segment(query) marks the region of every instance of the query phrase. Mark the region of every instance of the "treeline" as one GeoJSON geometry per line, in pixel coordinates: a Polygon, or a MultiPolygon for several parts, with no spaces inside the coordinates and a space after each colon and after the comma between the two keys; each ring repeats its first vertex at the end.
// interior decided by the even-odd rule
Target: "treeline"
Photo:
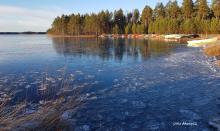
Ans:
{"type": "Polygon", "coordinates": [[[210,6],[208,5],[207,0],[197,0],[194,2],[191,0],[183,0],[182,4],[180,7],[176,1],[170,1],[165,5],[159,2],[153,10],[150,6],[146,6],[140,13],[138,9],[135,9],[131,12],[125,14],[122,9],[117,10],[113,12],[106,11],[102,11],[98,13],[86,14],[80,15],[82,14],[63,15],[55,19],[52,24],[52,28],[48,30],[48,33],[58,35],[87,35],[114,34],[143,34],[154,33],[158,34],[181,33],[220,33],[220,0],[213,0],[210,6]]]}

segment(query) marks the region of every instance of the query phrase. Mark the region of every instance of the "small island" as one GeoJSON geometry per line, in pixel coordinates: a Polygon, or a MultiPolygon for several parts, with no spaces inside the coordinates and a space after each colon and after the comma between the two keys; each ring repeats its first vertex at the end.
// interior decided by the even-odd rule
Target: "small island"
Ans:
{"type": "Polygon", "coordinates": [[[30,34],[31,35],[36,34],[40,35],[38,34],[47,34],[47,32],[37,32],[27,31],[25,32],[0,32],[0,35],[17,35],[21,34],[19,35],[26,34],[30,34]]]}

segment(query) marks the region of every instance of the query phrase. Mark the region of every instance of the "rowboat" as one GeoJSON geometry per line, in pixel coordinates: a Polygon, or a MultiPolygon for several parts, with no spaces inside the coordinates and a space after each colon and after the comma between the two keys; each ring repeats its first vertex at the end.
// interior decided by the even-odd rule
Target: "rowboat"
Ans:
{"type": "Polygon", "coordinates": [[[187,41],[188,45],[188,47],[202,47],[210,43],[216,42],[218,39],[219,38],[215,37],[213,38],[205,39],[197,40],[187,41]]]}

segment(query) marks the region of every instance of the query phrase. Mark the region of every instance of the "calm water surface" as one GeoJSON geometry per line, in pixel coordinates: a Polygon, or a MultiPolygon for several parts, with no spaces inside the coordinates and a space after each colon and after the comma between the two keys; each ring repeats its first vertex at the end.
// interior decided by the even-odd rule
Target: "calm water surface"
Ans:
{"type": "Polygon", "coordinates": [[[183,44],[144,40],[128,40],[120,39],[116,40],[108,39],[87,39],[65,38],[52,38],[45,35],[0,35],[0,99],[7,97],[8,91],[13,93],[13,102],[26,101],[37,103],[42,100],[48,100],[53,99],[61,95],[68,96],[74,95],[74,89],[80,88],[82,99],[88,99],[87,104],[81,108],[72,116],[74,128],[78,130],[160,130],[211,130],[208,126],[208,121],[217,115],[219,108],[217,104],[220,93],[220,73],[219,69],[212,64],[212,59],[208,58],[202,54],[202,50],[198,48],[188,48],[183,44]],[[173,122],[192,122],[197,123],[197,126],[173,126],[173,122]]]}

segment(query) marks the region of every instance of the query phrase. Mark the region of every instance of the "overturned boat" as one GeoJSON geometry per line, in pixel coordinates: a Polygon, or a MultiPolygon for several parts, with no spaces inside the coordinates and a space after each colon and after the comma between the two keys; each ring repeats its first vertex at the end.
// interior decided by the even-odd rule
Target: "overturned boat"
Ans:
{"type": "Polygon", "coordinates": [[[188,45],[188,47],[201,47],[205,46],[210,43],[216,42],[218,39],[219,38],[215,37],[213,38],[205,39],[197,40],[187,41],[188,45]]]}

